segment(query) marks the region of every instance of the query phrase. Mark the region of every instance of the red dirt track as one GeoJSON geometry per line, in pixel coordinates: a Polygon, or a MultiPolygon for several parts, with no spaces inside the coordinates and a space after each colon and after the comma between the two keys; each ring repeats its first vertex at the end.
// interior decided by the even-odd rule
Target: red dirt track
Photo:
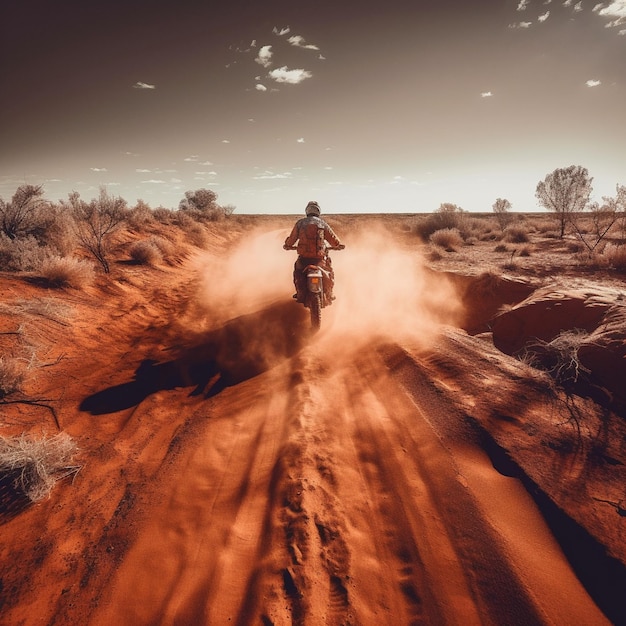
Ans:
{"type": "MultiPolygon", "coordinates": [[[[57,483],[49,499],[31,506],[14,498],[5,484],[0,522],[0,624],[238,625],[586,624],[626,623],[626,611],[619,599],[625,587],[626,540],[623,517],[601,500],[616,502],[624,483],[624,419],[604,414],[589,398],[572,401],[588,418],[579,432],[572,423],[569,400],[549,394],[542,374],[496,349],[486,329],[499,306],[521,302],[533,288],[503,280],[482,307],[473,302],[480,285],[474,278],[450,276],[427,269],[420,253],[390,231],[370,239],[349,234],[350,219],[338,217],[333,224],[348,246],[333,257],[337,276],[337,302],[323,312],[322,331],[311,335],[306,311],[290,299],[293,256],[279,248],[292,218],[269,220],[248,241],[255,253],[275,245],[256,262],[240,261],[238,244],[250,236],[245,228],[214,240],[206,252],[192,254],[176,266],[153,268],[120,265],[84,292],[48,292],[32,282],[0,275],[5,304],[22,299],[56,299],[69,308],[67,314],[2,316],[0,330],[7,332],[18,322],[26,325],[45,364],[27,392],[53,406],[61,428],[77,440],[82,468],[75,478],[57,483]],[[603,464],[589,462],[589,453],[601,423],[607,430],[603,464]],[[370,279],[382,290],[359,300],[370,279]],[[373,247],[381,269],[367,270],[373,247]],[[266,276],[274,271],[283,273],[270,283],[266,276]]],[[[53,416],[47,408],[16,404],[1,408],[4,434],[56,432],[53,416]]]]}

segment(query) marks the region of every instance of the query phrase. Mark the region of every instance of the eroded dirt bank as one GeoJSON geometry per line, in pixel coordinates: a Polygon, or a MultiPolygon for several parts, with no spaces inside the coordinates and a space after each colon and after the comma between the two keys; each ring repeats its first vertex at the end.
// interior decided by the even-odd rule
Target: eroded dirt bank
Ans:
{"type": "MultiPolygon", "coordinates": [[[[621,515],[611,506],[623,484],[623,430],[620,418],[603,416],[590,401],[550,395],[544,375],[495,349],[484,328],[501,304],[522,300],[528,294],[491,285],[493,303],[483,310],[464,307],[458,283],[427,273],[418,255],[404,252],[386,258],[381,298],[372,299],[351,278],[371,254],[371,240],[364,251],[355,241],[352,256],[336,257],[338,300],[325,314],[322,333],[309,336],[305,311],[290,300],[290,269],[279,255],[240,270],[213,255],[190,258],[184,267],[157,270],[148,279],[144,269],[106,289],[65,297],[74,317],[64,319],[35,316],[27,322],[42,336],[51,365],[33,393],[53,399],[61,426],[80,442],[83,468],[73,481],[57,484],[51,498],[36,506],[16,503],[7,487],[3,492],[2,541],[1,624],[575,624],[624,623],[623,595],[625,553],[621,515]],[[247,287],[250,276],[275,270],[287,279],[276,287],[247,287]],[[576,410],[589,417],[576,429],[576,410]],[[229,278],[218,289],[214,275],[229,278]]],[[[51,415],[42,407],[38,425],[31,422],[32,408],[15,407],[5,420],[15,431],[27,422],[35,430],[51,415]]],[[[35,286],[25,285],[14,297],[42,297],[35,286]]],[[[262,234],[262,242],[278,240],[282,232],[262,234]]]]}

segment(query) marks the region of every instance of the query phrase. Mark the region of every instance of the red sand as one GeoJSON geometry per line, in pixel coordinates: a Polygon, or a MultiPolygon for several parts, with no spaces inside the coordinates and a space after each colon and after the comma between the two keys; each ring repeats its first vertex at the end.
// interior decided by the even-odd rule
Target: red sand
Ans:
{"type": "MultiPolygon", "coordinates": [[[[279,248],[290,219],[266,220],[260,233],[234,228],[176,266],[150,268],[120,264],[85,292],[47,290],[27,280],[0,274],[3,305],[0,332],[9,333],[23,325],[40,365],[25,393],[54,408],[60,427],[79,442],[80,473],[56,485],[49,499],[29,506],[2,490],[0,624],[217,624],[392,624],[625,624],[623,598],[626,549],[623,507],[626,456],[623,418],[585,399],[546,392],[546,376],[494,347],[489,321],[502,304],[522,302],[535,288],[502,280],[489,292],[481,280],[427,271],[418,246],[406,247],[398,234],[352,235],[348,216],[335,220],[348,248],[335,256],[338,301],[323,312],[322,332],[311,336],[305,311],[291,299],[291,256],[279,248]],[[37,300],[50,305],[48,314],[25,312],[16,303],[37,300]]],[[[45,406],[3,405],[1,434],[56,432],[54,417],[45,406]]],[[[16,337],[3,333],[2,344],[7,350],[16,337]]]]}

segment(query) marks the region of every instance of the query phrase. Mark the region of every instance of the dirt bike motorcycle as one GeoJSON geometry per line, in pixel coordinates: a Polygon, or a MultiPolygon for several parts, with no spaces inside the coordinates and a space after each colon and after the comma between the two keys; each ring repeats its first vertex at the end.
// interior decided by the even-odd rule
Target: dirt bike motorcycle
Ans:
{"type": "MultiPolygon", "coordinates": [[[[331,294],[332,287],[332,283],[329,271],[317,264],[312,263],[304,267],[302,272],[304,276],[304,293],[300,294],[298,301],[310,310],[311,327],[315,330],[319,330],[321,326],[321,313],[322,309],[331,304],[334,298],[331,294]]],[[[326,250],[343,250],[346,246],[342,244],[336,247],[328,246],[326,250]]],[[[297,250],[296,246],[284,247],[288,250],[297,250]]]]}

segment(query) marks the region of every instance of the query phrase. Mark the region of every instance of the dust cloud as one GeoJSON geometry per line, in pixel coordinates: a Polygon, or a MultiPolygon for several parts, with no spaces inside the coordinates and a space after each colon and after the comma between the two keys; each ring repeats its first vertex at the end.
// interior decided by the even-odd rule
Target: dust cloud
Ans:
{"type": "Polygon", "coordinates": [[[293,293],[292,270],[295,259],[295,253],[286,251],[281,247],[287,234],[282,230],[252,232],[231,250],[226,250],[222,257],[207,253],[198,257],[197,263],[201,276],[196,305],[205,312],[212,325],[222,323],[239,316],[255,312],[278,299],[289,299],[293,293]]]}
{"type": "MultiPolygon", "coordinates": [[[[403,248],[395,241],[392,233],[382,228],[371,228],[361,232],[342,233],[347,249],[331,253],[335,276],[335,302],[322,312],[322,330],[317,340],[349,340],[350,345],[362,345],[373,340],[398,340],[407,339],[427,345],[442,324],[454,324],[462,310],[453,285],[444,276],[428,271],[417,251],[403,248]]],[[[253,231],[234,247],[220,256],[208,253],[197,258],[201,277],[196,304],[207,324],[213,327],[242,316],[255,314],[277,303],[296,307],[290,298],[293,292],[292,269],[297,254],[283,250],[282,245],[288,230],[253,231]]],[[[308,324],[305,314],[293,317],[294,324],[308,324]]],[[[276,332],[276,327],[270,324],[261,330],[268,333],[276,332]]]]}
{"type": "Polygon", "coordinates": [[[381,228],[374,228],[357,234],[348,241],[345,251],[333,253],[333,265],[335,269],[335,290],[336,300],[331,307],[324,310],[333,313],[327,316],[327,334],[333,339],[343,336],[357,343],[368,342],[376,338],[394,340],[410,339],[427,345],[442,325],[451,325],[456,323],[461,313],[461,305],[454,286],[442,275],[429,271],[416,251],[403,248],[395,241],[392,233],[381,228]]]}

